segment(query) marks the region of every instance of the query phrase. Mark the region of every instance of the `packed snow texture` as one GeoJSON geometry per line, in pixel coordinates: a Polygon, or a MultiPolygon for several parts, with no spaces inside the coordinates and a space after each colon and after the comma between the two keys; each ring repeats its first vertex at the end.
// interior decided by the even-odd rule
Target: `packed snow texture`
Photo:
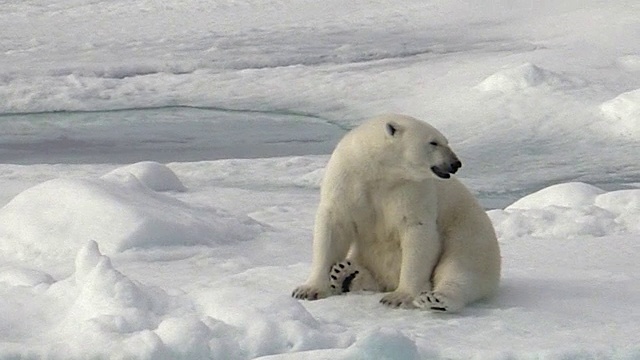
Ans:
{"type": "Polygon", "coordinates": [[[640,322],[640,160],[640,8],[635,0],[597,0],[480,2],[403,0],[179,1],[24,0],[0,2],[0,319],[0,358],[271,359],[638,359],[640,322]],[[313,221],[328,155],[342,134],[369,116],[396,111],[424,119],[443,132],[464,163],[458,174],[485,206],[499,236],[503,261],[502,283],[497,295],[450,316],[414,310],[391,310],[379,304],[380,294],[361,292],[306,303],[289,297],[292,289],[304,281],[310,268],[313,221]]]}

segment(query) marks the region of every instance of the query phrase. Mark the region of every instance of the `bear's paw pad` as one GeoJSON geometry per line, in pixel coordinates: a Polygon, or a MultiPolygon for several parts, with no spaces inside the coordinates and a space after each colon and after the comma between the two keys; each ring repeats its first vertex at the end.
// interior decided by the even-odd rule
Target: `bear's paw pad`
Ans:
{"type": "Polygon", "coordinates": [[[383,297],[380,301],[382,304],[392,308],[402,308],[409,309],[415,307],[414,302],[414,297],[409,294],[403,292],[399,292],[395,291],[388,294],[383,297]]]}
{"type": "Polygon", "coordinates": [[[338,292],[345,293],[351,291],[353,281],[359,274],[359,272],[350,260],[345,261],[334,264],[330,271],[330,283],[331,288],[338,292]]]}
{"type": "Polygon", "coordinates": [[[430,310],[438,312],[454,312],[459,310],[462,306],[458,302],[451,298],[436,291],[431,291],[429,292],[425,292],[421,294],[417,297],[413,303],[417,307],[423,309],[430,310]]]}

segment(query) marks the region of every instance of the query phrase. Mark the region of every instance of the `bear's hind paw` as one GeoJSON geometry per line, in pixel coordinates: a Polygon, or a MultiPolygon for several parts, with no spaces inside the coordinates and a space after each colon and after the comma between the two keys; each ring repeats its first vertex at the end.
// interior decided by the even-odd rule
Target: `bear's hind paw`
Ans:
{"type": "Polygon", "coordinates": [[[330,271],[330,283],[331,288],[338,292],[342,293],[346,293],[352,290],[353,282],[360,273],[356,268],[351,261],[345,259],[345,261],[337,263],[333,265],[330,271]]]}

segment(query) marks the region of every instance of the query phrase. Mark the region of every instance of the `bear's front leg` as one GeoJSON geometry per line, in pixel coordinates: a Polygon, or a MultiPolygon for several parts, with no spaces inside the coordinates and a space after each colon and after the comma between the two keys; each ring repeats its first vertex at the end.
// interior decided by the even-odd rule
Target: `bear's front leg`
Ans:
{"type": "Polygon", "coordinates": [[[435,223],[417,222],[417,224],[409,226],[402,231],[401,236],[400,243],[402,251],[399,282],[396,290],[384,296],[380,301],[383,304],[395,308],[415,308],[414,301],[417,296],[422,292],[431,290],[431,285],[430,280],[432,271],[436,264],[440,254],[441,247],[435,223]]]}
{"type": "Polygon", "coordinates": [[[311,274],[305,283],[293,290],[292,295],[295,298],[309,300],[315,300],[327,297],[331,295],[339,294],[339,291],[331,288],[330,277],[330,272],[334,264],[345,259],[351,244],[347,237],[340,233],[341,225],[333,212],[323,208],[322,203],[316,216],[316,220],[314,228],[313,253],[311,274]]]}

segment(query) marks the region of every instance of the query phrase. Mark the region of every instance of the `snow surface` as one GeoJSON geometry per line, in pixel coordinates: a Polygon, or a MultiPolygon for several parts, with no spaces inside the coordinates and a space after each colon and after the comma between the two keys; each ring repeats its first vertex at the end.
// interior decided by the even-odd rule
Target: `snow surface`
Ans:
{"type": "Polygon", "coordinates": [[[640,224],[640,7],[635,0],[600,1],[596,0],[479,2],[402,0],[178,1],[25,0],[0,2],[0,310],[0,358],[279,359],[640,359],[640,224]],[[305,280],[310,266],[312,225],[327,156],[341,135],[367,117],[387,112],[401,112],[425,119],[445,133],[464,164],[459,175],[485,206],[498,234],[503,256],[503,279],[498,295],[454,315],[387,309],[378,303],[381,294],[352,294],[306,303],[290,298],[291,290],[305,280]]]}
{"type": "Polygon", "coordinates": [[[607,119],[616,126],[611,129],[620,135],[630,137],[637,140],[640,139],[640,89],[628,92],[619,95],[615,98],[602,104],[601,109],[607,119]]]}

